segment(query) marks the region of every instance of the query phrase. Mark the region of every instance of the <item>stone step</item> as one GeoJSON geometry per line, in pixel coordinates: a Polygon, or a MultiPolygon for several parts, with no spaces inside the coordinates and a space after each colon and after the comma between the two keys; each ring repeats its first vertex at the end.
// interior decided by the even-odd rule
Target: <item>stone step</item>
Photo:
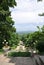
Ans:
{"type": "Polygon", "coordinates": [[[39,56],[39,59],[41,63],[41,65],[44,65],[44,56],[39,56]]]}
{"type": "Polygon", "coordinates": [[[37,55],[33,58],[35,58],[36,65],[41,65],[41,63],[38,55],[37,55]]]}

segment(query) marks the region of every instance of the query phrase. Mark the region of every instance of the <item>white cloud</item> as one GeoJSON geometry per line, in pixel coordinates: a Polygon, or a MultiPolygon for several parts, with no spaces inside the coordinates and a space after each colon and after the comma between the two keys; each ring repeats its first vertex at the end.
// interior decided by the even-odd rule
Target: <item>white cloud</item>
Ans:
{"type": "Polygon", "coordinates": [[[21,12],[17,13],[13,12],[12,15],[14,21],[15,19],[16,23],[21,23],[19,24],[26,23],[34,23],[37,22],[35,23],[43,22],[43,19],[44,17],[41,17],[37,15],[39,14],[32,12],[21,12]],[[15,13],[15,14],[14,15],[14,13],[15,13]]]}
{"type": "Polygon", "coordinates": [[[37,0],[16,0],[17,2],[17,7],[16,7],[13,9],[11,9],[12,13],[11,13],[13,20],[17,21],[15,23],[17,30],[26,30],[24,29],[29,30],[31,29],[28,29],[28,28],[32,27],[31,30],[33,30],[34,29],[35,30],[36,29],[36,25],[42,26],[40,25],[42,24],[43,25],[44,24],[43,20],[44,22],[44,17],[37,16],[39,15],[37,14],[44,12],[44,1],[42,2],[37,2],[37,0]],[[26,24],[28,25],[24,26],[24,28],[20,26],[26,24]],[[31,27],[29,27],[28,23],[29,24],[33,24],[29,26],[31,27]],[[34,27],[34,25],[35,25],[35,26],[34,27]]]}
{"type": "Polygon", "coordinates": [[[17,1],[17,5],[16,9],[20,11],[30,11],[28,12],[33,11],[37,11],[42,12],[43,9],[44,11],[44,2],[37,2],[37,0],[15,0],[17,1]]]}

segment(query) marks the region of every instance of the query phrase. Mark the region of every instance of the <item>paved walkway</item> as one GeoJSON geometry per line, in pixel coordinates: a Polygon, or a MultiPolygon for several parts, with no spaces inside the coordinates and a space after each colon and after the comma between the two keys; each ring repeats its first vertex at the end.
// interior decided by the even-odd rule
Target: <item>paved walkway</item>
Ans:
{"type": "Polygon", "coordinates": [[[11,58],[8,58],[2,54],[1,56],[0,54],[0,65],[15,65],[13,63],[9,63],[10,59],[11,58]]]}
{"type": "Polygon", "coordinates": [[[8,58],[3,55],[0,55],[0,65],[36,65],[34,59],[30,57],[14,57],[8,58]]]}

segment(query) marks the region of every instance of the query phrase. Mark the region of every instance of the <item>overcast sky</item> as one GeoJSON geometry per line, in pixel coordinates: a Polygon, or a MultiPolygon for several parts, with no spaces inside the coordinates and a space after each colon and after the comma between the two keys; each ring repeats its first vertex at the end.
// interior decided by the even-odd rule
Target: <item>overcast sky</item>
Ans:
{"type": "Polygon", "coordinates": [[[17,6],[13,9],[11,9],[12,13],[11,14],[12,17],[15,22],[15,25],[17,32],[22,31],[33,31],[37,30],[37,27],[35,26],[39,26],[37,25],[42,26],[44,23],[44,17],[42,16],[43,17],[38,16],[38,14],[44,12],[44,0],[41,2],[37,2],[37,0],[16,0],[17,4],[17,6]]]}

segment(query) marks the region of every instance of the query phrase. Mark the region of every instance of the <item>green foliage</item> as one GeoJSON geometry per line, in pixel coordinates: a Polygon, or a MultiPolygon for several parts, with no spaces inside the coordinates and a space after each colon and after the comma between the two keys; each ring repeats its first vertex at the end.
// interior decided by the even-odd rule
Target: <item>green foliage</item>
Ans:
{"type": "Polygon", "coordinates": [[[40,14],[38,15],[40,16],[44,16],[44,13],[40,14]]]}
{"type": "Polygon", "coordinates": [[[29,52],[10,52],[8,55],[8,56],[13,57],[30,57],[31,55],[31,53],[29,52]]]}
{"type": "Polygon", "coordinates": [[[4,53],[4,52],[1,48],[0,50],[0,54],[4,53]]]}
{"type": "Polygon", "coordinates": [[[44,51],[42,52],[38,52],[39,55],[44,55],[44,51]]]}
{"type": "Polygon", "coordinates": [[[12,46],[13,47],[18,45],[20,38],[19,40],[19,35],[16,33],[12,33],[11,35],[11,39],[9,41],[10,46],[12,46]]]}
{"type": "Polygon", "coordinates": [[[44,24],[41,29],[41,33],[40,31],[41,35],[40,33],[39,38],[36,45],[36,49],[40,52],[44,52],[44,24]]]}
{"type": "Polygon", "coordinates": [[[32,48],[36,47],[36,49],[40,51],[41,50],[42,51],[42,49],[44,50],[43,48],[44,48],[44,24],[43,27],[41,28],[39,26],[36,27],[38,28],[38,31],[36,31],[32,33],[29,33],[30,34],[24,35],[22,36],[22,40],[24,43],[26,47],[31,47],[32,48]],[[39,49],[41,49],[39,50],[39,49]],[[43,46],[42,46],[43,45],[43,46]]]}
{"type": "Polygon", "coordinates": [[[44,32],[44,26],[43,24],[42,29],[41,27],[43,34],[44,32]]]}
{"type": "Polygon", "coordinates": [[[43,1],[41,0],[36,0],[39,1],[43,1]]]}
{"type": "Polygon", "coordinates": [[[17,30],[13,27],[14,23],[14,22],[11,17],[11,12],[9,11],[9,7],[14,7],[14,4],[16,7],[16,1],[14,0],[0,0],[0,48],[2,48],[3,44],[2,43],[4,40],[5,38],[8,42],[11,37],[11,33],[16,31],[17,30]]]}
{"type": "Polygon", "coordinates": [[[44,33],[42,32],[40,37],[38,41],[37,40],[36,49],[40,52],[44,52],[44,33]]]}
{"type": "Polygon", "coordinates": [[[41,38],[37,43],[36,48],[39,52],[44,52],[44,38],[41,38]]]}
{"type": "Polygon", "coordinates": [[[22,38],[23,43],[24,41],[25,47],[33,47],[34,46],[33,42],[34,42],[32,38],[33,33],[28,33],[30,34],[24,35],[23,34],[22,38]]]}

